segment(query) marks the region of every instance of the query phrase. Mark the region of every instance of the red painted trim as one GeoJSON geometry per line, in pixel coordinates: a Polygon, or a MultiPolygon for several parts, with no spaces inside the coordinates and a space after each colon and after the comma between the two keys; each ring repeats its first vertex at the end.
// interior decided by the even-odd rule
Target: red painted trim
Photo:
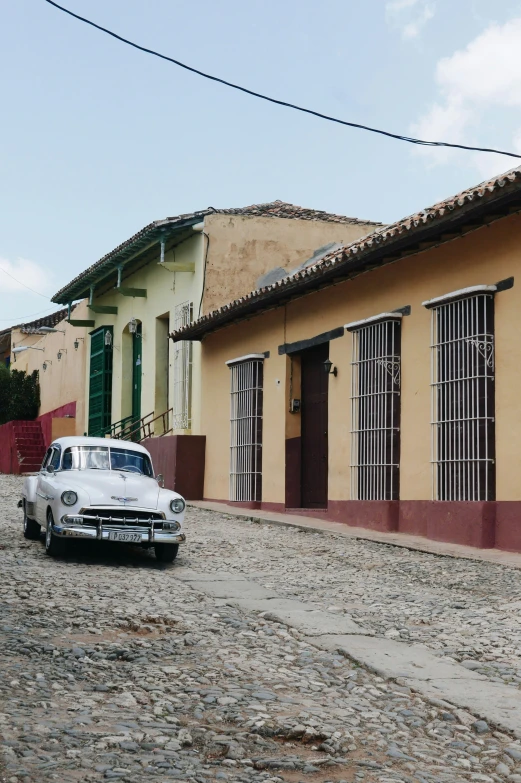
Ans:
{"type": "Polygon", "coordinates": [[[67,416],[74,418],[76,417],[76,402],[74,401],[39,416],[36,420],[40,423],[44,440],[45,448],[46,450],[52,442],[52,420],[55,418],[61,418],[67,416]]]}
{"type": "MultiPolygon", "coordinates": [[[[433,540],[464,545],[477,548],[496,548],[521,553],[521,501],[475,502],[407,501],[347,501],[329,501],[328,508],[324,510],[285,507],[282,503],[262,502],[260,508],[265,511],[292,514],[330,521],[383,532],[397,532],[424,537],[433,540]]],[[[253,509],[259,508],[259,504],[235,504],[223,499],[208,499],[209,501],[253,509]]]]}
{"type": "Polygon", "coordinates": [[[200,500],[203,496],[205,461],[205,451],[206,437],[194,435],[167,435],[143,440],[142,445],[150,452],[156,474],[163,473],[166,488],[177,492],[188,500],[200,500]]]}
{"type": "Polygon", "coordinates": [[[429,539],[481,548],[491,548],[495,547],[496,502],[481,502],[423,501],[400,501],[399,520],[398,528],[399,532],[423,536],[429,539]]]}
{"type": "Polygon", "coordinates": [[[521,501],[496,501],[496,510],[495,543],[496,548],[514,552],[521,552],[521,501]]]}
{"type": "Polygon", "coordinates": [[[334,521],[349,525],[386,532],[396,531],[398,527],[398,521],[399,505],[398,501],[337,501],[329,500],[327,509],[319,509],[289,508],[280,503],[263,502],[261,508],[267,511],[292,514],[323,519],[329,521],[334,521]]]}

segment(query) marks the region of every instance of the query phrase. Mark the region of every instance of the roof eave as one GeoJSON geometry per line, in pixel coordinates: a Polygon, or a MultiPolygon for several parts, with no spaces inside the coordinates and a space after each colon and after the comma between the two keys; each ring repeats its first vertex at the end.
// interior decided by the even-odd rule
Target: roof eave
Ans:
{"type": "Polygon", "coordinates": [[[461,206],[447,206],[442,214],[431,218],[428,209],[410,230],[400,229],[400,221],[389,228],[391,235],[389,239],[384,237],[384,232],[376,232],[325,258],[315,267],[311,267],[292,278],[281,281],[268,291],[256,291],[245,297],[243,301],[232,303],[224,309],[208,315],[207,319],[169,335],[174,342],[182,340],[199,341],[212,332],[238,321],[254,316],[260,312],[280,306],[290,299],[299,298],[313,291],[339,283],[377,267],[391,263],[405,256],[423,252],[439,244],[443,244],[514,212],[521,211],[521,188],[517,182],[514,187],[500,188],[484,195],[479,201],[471,200],[461,206]],[[448,227],[455,236],[446,236],[448,227]],[[365,243],[370,246],[360,249],[359,245],[365,243]]]}
{"type": "Polygon", "coordinates": [[[91,286],[100,283],[108,276],[116,271],[119,266],[138,256],[153,244],[161,240],[162,236],[169,237],[177,232],[200,222],[205,213],[200,213],[180,222],[170,223],[168,219],[156,221],[145,228],[132,238],[104,257],[96,268],[88,270],[72,283],[60,290],[52,297],[51,301],[60,304],[68,304],[72,302],[89,296],[91,286]]]}

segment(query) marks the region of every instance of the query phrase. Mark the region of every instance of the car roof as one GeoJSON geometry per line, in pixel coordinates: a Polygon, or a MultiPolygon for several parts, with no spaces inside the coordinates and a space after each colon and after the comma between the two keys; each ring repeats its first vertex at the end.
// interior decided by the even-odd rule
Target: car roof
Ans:
{"type": "Polygon", "coordinates": [[[123,440],[95,437],[68,436],[59,438],[53,441],[51,446],[58,445],[63,449],[74,446],[93,446],[116,447],[120,449],[126,449],[143,453],[149,455],[149,453],[144,447],[139,444],[123,440]]]}

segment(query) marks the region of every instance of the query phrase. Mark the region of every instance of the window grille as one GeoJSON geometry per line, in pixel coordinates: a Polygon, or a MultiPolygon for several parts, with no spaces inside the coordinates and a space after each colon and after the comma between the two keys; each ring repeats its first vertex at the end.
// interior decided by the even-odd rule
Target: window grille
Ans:
{"type": "Polygon", "coordinates": [[[231,373],[231,417],[230,480],[230,501],[260,501],[262,497],[262,429],[263,407],[263,359],[253,358],[230,365],[231,373]]]}
{"type": "Polygon", "coordinates": [[[351,498],[361,500],[394,500],[399,498],[400,400],[401,360],[401,320],[389,319],[359,327],[353,330],[352,360],[351,427],[351,498]]]}
{"type": "Polygon", "coordinates": [[[432,436],[433,498],[437,500],[472,501],[495,499],[495,466],[494,331],[494,301],[491,293],[470,296],[435,307],[432,313],[431,368],[432,382],[432,436]]]}
{"type": "MultiPolygon", "coordinates": [[[[174,389],[173,412],[173,430],[191,429],[192,365],[192,343],[188,341],[181,341],[174,344],[174,389]]],[[[175,307],[174,314],[175,331],[193,322],[193,302],[183,302],[175,307]]]]}

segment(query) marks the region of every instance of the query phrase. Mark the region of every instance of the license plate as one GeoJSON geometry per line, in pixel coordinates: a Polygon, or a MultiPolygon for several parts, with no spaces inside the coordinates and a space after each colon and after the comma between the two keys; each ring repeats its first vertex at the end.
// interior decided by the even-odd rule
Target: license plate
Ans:
{"type": "Polygon", "coordinates": [[[140,533],[135,532],[117,531],[109,531],[108,535],[109,541],[115,541],[129,543],[141,543],[142,538],[140,533]]]}

